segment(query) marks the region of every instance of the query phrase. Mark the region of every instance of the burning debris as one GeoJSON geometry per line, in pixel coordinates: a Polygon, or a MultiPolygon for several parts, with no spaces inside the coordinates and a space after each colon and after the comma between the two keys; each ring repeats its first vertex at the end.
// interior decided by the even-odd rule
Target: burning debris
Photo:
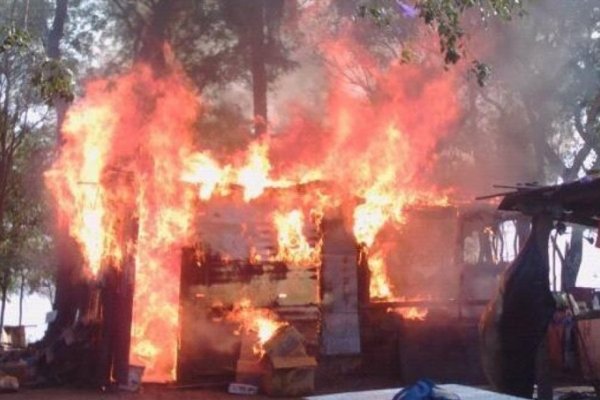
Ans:
{"type": "MultiPolygon", "coordinates": [[[[295,328],[288,324],[279,324],[276,329],[272,331],[273,321],[269,321],[267,330],[268,336],[260,336],[261,332],[258,332],[258,341],[260,348],[258,354],[254,346],[252,355],[245,349],[252,336],[246,336],[242,341],[242,348],[236,369],[236,383],[258,387],[267,394],[277,396],[296,396],[310,394],[314,391],[314,375],[317,364],[315,358],[308,356],[304,343],[304,338],[295,328]]],[[[264,333],[265,322],[262,316],[257,319],[253,317],[253,324],[261,324],[264,333]]]]}
{"type": "Polygon", "coordinates": [[[252,347],[254,354],[261,356],[265,354],[265,345],[275,334],[281,328],[289,324],[279,321],[276,315],[272,312],[268,310],[263,310],[252,308],[250,300],[244,299],[234,306],[233,310],[228,314],[226,318],[231,321],[240,325],[239,329],[236,333],[248,336],[256,336],[256,342],[252,347]]]}

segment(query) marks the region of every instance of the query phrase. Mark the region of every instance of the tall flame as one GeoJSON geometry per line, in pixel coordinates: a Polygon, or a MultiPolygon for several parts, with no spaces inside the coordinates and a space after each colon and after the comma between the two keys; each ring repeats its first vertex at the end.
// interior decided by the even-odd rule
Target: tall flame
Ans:
{"type": "Polygon", "coordinates": [[[89,108],[81,105],[74,107],[67,117],[63,126],[63,134],[71,145],[64,147],[60,158],[55,164],[53,169],[47,173],[47,183],[57,198],[63,198],[59,203],[59,220],[66,225],[74,238],[79,242],[83,251],[86,265],[91,273],[95,274],[100,270],[103,253],[104,235],[105,205],[103,188],[101,182],[103,175],[103,163],[116,121],[113,104],[102,104],[89,108]]]}
{"type": "Polygon", "coordinates": [[[174,371],[178,320],[179,247],[188,240],[193,217],[194,192],[180,180],[183,162],[192,152],[191,127],[197,116],[197,97],[178,72],[157,80],[149,68],[138,66],[131,72],[113,80],[100,80],[90,83],[86,89],[86,96],[70,109],[62,130],[64,141],[60,156],[47,175],[47,183],[58,204],[60,218],[68,225],[70,233],[79,242],[91,277],[101,274],[104,261],[110,260],[111,267],[120,268],[124,246],[133,251],[130,242],[137,242],[135,249],[136,268],[131,361],[146,365],[146,376],[149,380],[162,381],[172,379],[174,371]],[[123,225],[129,220],[137,220],[138,233],[122,238],[123,225]]]}

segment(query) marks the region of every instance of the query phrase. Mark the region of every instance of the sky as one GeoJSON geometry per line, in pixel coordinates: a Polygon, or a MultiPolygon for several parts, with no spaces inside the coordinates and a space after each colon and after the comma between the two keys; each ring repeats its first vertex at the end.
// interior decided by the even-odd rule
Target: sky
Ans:
{"type": "MultiPolygon", "coordinates": [[[[33,294],[24,298],[23,311],[23,323],[26,327],[26,335],[28,343],[34,342],[42,338],[45,332],[47,325],[45,321],[47,313],[51,311],[51,303],[47,297],[37,294],[33,294]]],[[[18,325],[19,303],[19,295],[12,295],[6,305],[5,326],[13,326],[18,325]]]]}

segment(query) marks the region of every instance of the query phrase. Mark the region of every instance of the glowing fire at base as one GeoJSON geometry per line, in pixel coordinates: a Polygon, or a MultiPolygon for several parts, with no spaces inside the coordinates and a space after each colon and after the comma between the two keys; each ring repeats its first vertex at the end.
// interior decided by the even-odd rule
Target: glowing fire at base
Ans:
{"type": "Polygon", "coordinates": [[[279,321],[277,315],[270,311],[265,309],[258,309],[253,307],[250,299],[243,299],[233,307],[234,308],[227,318],[230,321],[239,324],[238,334],[245,333],[253,333],[257,335],[257,343],[254,344],[253,349],[255,354],[260,355],[264,353],[263,345],[274,336],[278,329],[288,324],[285,322],[279,321]]]}
{"type": "Polygon", "coordinates": [[[413,320],[424,321],[430,311],[426,308],[418,307],[399,307],[397,308],[389,308],[387,311],[391,313],[395,313],[400,315],[404,318],[409,320],[413,320]]]}

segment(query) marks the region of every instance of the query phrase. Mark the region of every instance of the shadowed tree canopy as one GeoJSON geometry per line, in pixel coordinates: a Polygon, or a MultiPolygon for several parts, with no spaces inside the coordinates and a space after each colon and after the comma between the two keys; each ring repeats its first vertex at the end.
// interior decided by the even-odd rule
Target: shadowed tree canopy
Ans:
{"type": "Polygon", "coordinates": [[[237,0],[216,1],[164,0],[146,0],[133,3],[121,0],[111,0],[104,6],[109,17],[119,21],[119,26],[115,31],[123,49],[114,61],[118,64],[133,56],[133,60],[142,60],[150,63],[158,69],[164,68],[164,45],[168,44],[192,80],[201,88],[211,85],[220,85],[238,81],[249,84],[253,95],[254,113],[254,131],[259,134],[266,132],[269,83],[282,72],[295,65],[289,58],[289,52],[294,44],[290,37],[284,37],[281,27],[288,7],[291,13],[297,4],[278,0],[241,1],[237,0]]]}

